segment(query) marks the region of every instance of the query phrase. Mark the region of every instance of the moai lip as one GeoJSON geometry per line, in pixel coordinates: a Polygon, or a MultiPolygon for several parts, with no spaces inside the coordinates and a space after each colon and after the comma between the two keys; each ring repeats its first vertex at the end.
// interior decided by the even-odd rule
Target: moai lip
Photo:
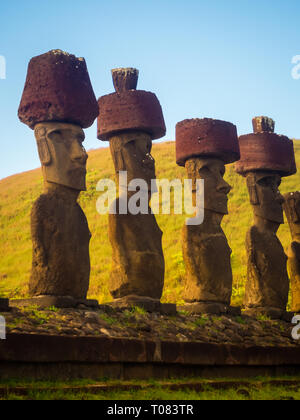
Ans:
{"type": "Polygon", "coordinates": [[[253,126],[254,133],[260,133],[265,132],[274,133],[275,129],[275,121],[272,119],[268,117],[260,116],[262,117],[257,117],[253,118],[252,122],[253,126]]]}
{"type": "Polygon", "coordinates": [[[54,121],[59,122],[72,123],[78,125],[82,128],[87,128],[91,126],[99,114],[98,104],[92,87],[86,64],[84,58],[79,58],[60,50],[53,50],[45,54],[32,58],[29,64],[26,82],[18,114],[21,121],[33,129],[37,123],[54,121]]]}
{"type": "Polygon", "coordinates": [[[116,69],[113,69],[112,72],[113,82],[115,89],[117,93],[121,93],[125,91],[132,90],[136,90],[138,82],[139,72],[137,69],[133,68],[120,68],[116,69]]]}
{"type": "Polygon", "coordinates": [[[99,106],[98,129],[98,139],[104,141],[109,141],[109,139],[120,132],[129,131],[141,131],[150,134],[152,140],[158,139],[166,135],[166,127],[161,106],[155,94],[153,93],[134,89],[137,83],[138,73],[137,69],[117,69],[112,71],[114,84],[117,92],[99,98],[98,102],[99,106]]]}
{"type": "Polygon", "coordinates": [[[247,172],[260,171],[272,171],[277,173],[284,177],[295,174],[297,171],[295,160],[293,141],[287,137],[273,132],[275,124],[274,121],[266,117],[258,117],[253,119],[254,133],[240,136],[239,141],[241,155],[241,159],[236,163],[236,172],[244,176],[247,172]]]}
{"type": "Polygon", "coordinates": [[[185,162],[189,159],[196,156],[207,157],[215,157],[221,159],[226,164],[236,162],[240,157],[236,125],[227,122],[205,118],[206,119],[196,119],[184,120],[176,125],[176,158],[178,166],[185,166],[185,162]]]}

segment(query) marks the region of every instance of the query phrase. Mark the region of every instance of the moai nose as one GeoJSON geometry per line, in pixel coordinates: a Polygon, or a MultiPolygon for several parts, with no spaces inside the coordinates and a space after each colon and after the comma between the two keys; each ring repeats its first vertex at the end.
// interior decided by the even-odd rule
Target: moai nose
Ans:
{"type": "Polygon", "coordinates": [[[262,116],[260,117],[256,117],[252,119],[254,133],[260,133],[265,132],[274,133],[275,129],[275,121],[270,118],[262,116]]]}
{"type": "Polygon", "coordinates": [[[225,194],[229,194],[232,189],[232,185],[231,187],[223,178],[222,180],[219,184],[217,188],[218,191],[223,193],[225,194]]]}
{"type": "Polygon", "coordinates": [[[88,156],[84,148],[79,142],[75,141],[72,143],[71,158],[74,162],[75,161],[85,164],[87,162],[88,156]]]}

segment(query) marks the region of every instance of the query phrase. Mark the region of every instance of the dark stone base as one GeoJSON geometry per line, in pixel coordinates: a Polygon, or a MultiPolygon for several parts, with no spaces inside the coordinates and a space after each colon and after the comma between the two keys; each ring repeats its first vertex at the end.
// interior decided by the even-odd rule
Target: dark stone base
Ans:
{"type": "Polygon", "coordinates": [[[236,377],[243,377],[299,375],[300,369],[299,346],[277,347],[270,347],[214,344],[191,342],[158,342],[130,339],[119,339],[103,337],[74,337],[27,334],[7,334],[7,340],[0,340],[0,379],[9,379],[13,377],[20,379],[27,378],[39,380],[60,378],[64,380],[88,378],[98,380],[105,378],[126,380],[133,379],[188,377],[236,377]]]}
{"type": "Polygon", "coordinates": [[[193,303],[187,303],[184,305],[179,307],[178,310],[185,311],[189,313],[190,314],[210,314],[221,315],[225,314],[235,316],[240,316],[241,314],[241,309],[238,307],[233,307],[223,304],[211,302],[195,302],[193,303]]]}
{"type": "Polygon", "coordinates": [[[273,320],[283,320],[290,323],[294,316],[294,312],[289,312],[276,308],[248,308],[243,311],[243,315],[245,315],[251,317],[264,316],[269,318],[273,320]]]}
{"type": "Polygon", "coordinates": [[[122,310],[123,309],[125,310],[134,307],[139,307],[150,313],[159,313],[163,315],[177,315],[177,309],[175,304],[168,304],[162,303],[158,300],[153,299],[148,297],[136,296],[132,295],[123,298],[117,299],[112,302],[108,304],[113,308],[122,310]]]}
{"type": "Polygon", "coordinates": [[[9,300],[9,299],[0,298],[0,312],[8,312],[10,311],[9,300]]]}
{"type": "Polygon", "coordinates": [[[94,300],[82,299],[76,299],[72,297],[68,296],[37,296],[39,297],[34,297],[27,299],[17,299],[11,301],[11,306],[16,307],[20,307],[18,306],[24,307],[34,305],[38,306],[40,308],[47,308],[51,307],[62,308],[75,308],[79,309],[90,308],[98,308],[99,306],[98,301],[94,300]]]}

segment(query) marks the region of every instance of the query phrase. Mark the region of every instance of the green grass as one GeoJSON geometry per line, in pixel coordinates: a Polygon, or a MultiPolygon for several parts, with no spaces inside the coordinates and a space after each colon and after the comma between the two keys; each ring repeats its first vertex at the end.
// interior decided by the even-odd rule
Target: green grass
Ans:
{"type": "Polygon", "coordinates": [[[226,379],[210,381],[202,378],[184,379],[176,379],[165,381],[159,381],[151,379],[147,381],[104,381],[100,382],[88,380],[67,381],[68,384],[61,382],[14,380],[0,380],[1,400],[107,400],[133,400],[164,401],[177,400],[181,401],[198,400],[300,400],[300,389],[299,378],[286,378],[282,379],[277,378],[271,382],[272,378],[258,378],[239,380],[226,379]],[[172,385],[183,385],[188,382],[190,388],[172,389],[172,385]],[[106,390],[94,388],[98,385],[111,387],[106,390]],[[191,388],[192,383],[202,386],[196,390],[191,388]],[[287,380],[291,380],[295,383],[282,383],[287,380]],[[13,389],[18,387],[19,393],[13,389]],[[3,395],[3,390],[6,390],[6,395],[3,395]]]}
{"type": "MultiPolygon", "coordinates": [[[[12,298],[29,296],[27,286],[30,274],[31,262],[30,216],[31,208],[34,202],[43,191],[42,171],[38,169],[10,177],[0,181],[0,295],[12,298]]],[[[100,149],[89,152],[87,183],[88,191],[81,194],[80,203],[87,216],[90,229],[93,235],[90,248],[92,269],[90,283],[89,298],[98,299],[102,304],[111,300],[108,288],[112,254],[107,233],[107,216],[100,216],[96,210],[96,203],[100,193],[96,192],[96,186],[99,180],[103,178],[114,179],[114,171],[109,149],[100,149]]],[[[244,294],[244,286],[246,278],[246,258],[244,242],[247,230],[250,226],[252,218],[252,212],[244,179],[235,173],[233,165],[227,167],[226,179],[233,187],[230,197],[229,208],[230,215],[224,218],[223,226],[232,250],[232,264],[234,277],[233,304],[241,304],[244,294]]],[[[170,302],[183,303],[182,298],[184,267],[181,249],[181,232],[186,216],[182,215],[160,215],[156,217],[164,234],[163,242],[166,264],[166,274],[163,301],[170,302]]],[[[178,167],[175,163],[175,145],[173,141],[154,145],[153,154],[156,160],[157,178],[184,179],[186,175],[185,169],[178,167]]],[[[298,190],[300,183],[300,173],[283,180],[281,188],[282,193],[298,190]]],[[[286,250],[290,241],[289,225],[285,224],[279,229],[279,236],[286,250]]],[[[299,167],[300,163],[300,142],[295,142],[296,159],[299,167]]]]}

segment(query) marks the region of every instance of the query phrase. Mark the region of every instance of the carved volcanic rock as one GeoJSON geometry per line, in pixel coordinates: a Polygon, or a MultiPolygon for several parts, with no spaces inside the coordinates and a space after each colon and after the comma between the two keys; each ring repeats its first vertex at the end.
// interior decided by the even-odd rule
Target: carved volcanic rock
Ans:
{"type": "Polygon", "coordinates": [[[138,90],[130,90],[119,93],[115,93],[101,97],[98,102],[100,112],[98,120],[98,140],[107,141],[111,137],[119,132],[131,130],[138,131],[143,131],[149,133],[153,140],[163,137],[166,133],[166,127],[161,106],[155,94],[149,92],[138,90]]]}
{"type": "Polygon", "coordinates": [[[33,129],[37,123],[55,121],[72,123],[80,126],[86,128],[90,127],[99,114],[98,104],[91,84],[85,60],[66,53],[59,50],[54,50],[44,54],[33,58],[30,62],[28,68],[27,78],[18,114],[21,121],[33,129]]]}
{"type": "Polygon", "coordinates": [[[53,296],[70,296],[77,299],[85,299],[89,288],[90,267],[89,244],[91,237],[86,217],[78,203],[70,198],[71,193],[58,186],[56,191],[49,192],[40,196],[33,206],[31,216],[31,225],[33,248],[32,272],[29,287],[30,296],[48,295],[53,296]]]}
{"type": "Polygon", "coordinates": [[[177,164],[180,166],[185,166],[185,162],[192,157],[215,157],[223,160],[226,164],[236,162],[240,157],[239,146],[236,126],[230,123],[206,118],[207,119],[197,119],[185,120],[177,124],[176,129],[176,144],[177,164]]]}
{"type": "Polygon", "coordinates": [[[241,160],[236,165],[236,171],[240,174],[244,174],[251,171],[257,171],[261,170],[268,171],[275,171],[282,176],[289,176],[294,174],[297,172],[294,152],[293,141],[287,137],[268,132],[261,132],[263,133],[258,133],[241,136],[239,139],[241,156],[241,160]]]}
{"type": "Polygon", "coordinates": [[[261,116],[262,117],[257,117],[253,118],[252,122],[253,126],[253,131],[254,133],[267,132],[274,133],[275,127],[275,121],[272,119],[267,117],[261,116]]]}

